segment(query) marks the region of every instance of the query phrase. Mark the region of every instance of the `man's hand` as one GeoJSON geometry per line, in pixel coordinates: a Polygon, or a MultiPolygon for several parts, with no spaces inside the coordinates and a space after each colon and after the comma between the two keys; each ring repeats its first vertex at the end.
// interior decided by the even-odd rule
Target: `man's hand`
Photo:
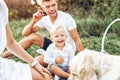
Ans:
{"type": "Polygon", "coordinates": [[[39,21],[44,15],[42,10],[38,10],[37,12],[33,14],[33,19],[31,19],[35,22],[39,21]]]}

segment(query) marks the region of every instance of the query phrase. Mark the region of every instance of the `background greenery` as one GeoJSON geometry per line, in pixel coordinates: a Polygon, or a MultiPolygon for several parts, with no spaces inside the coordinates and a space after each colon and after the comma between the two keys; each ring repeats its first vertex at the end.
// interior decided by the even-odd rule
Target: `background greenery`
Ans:
{"type": "MultiPolygon", "coordinates": [[[[85,48],[87,48],[99,51],[101,50],[101,42],[104,32],[107,27],[114,19],[119,18],[120,18],[120,0],[58,0],[59,4],[59,9],[66,12],[70,13],[75,19],[77,24],[78,31],[81,38],[83,44],[85,48]]],[[[33,13],[37,11],[38,7],[38,5],[37,4],[33,5],[31,5],[30,0],[6,0],[7,6],[8,4],[9,11],[10,25],[14,36],[17,41],[21,40],[23,37],[21,34],[22,31],[25,25],[27,25],[30,21],[33,13]]],[[[107,34],[107,37],[105,41],[105,50],[111,54],[120,55],[120,22],[116,22],[116,23],[112,25],[107,34]]],[[[40,47],[38,47],[34,45],[27,50],[33,57],[37,56],[36,50],[40,47]]],[[[38,33],[38,34],[47,36],[48,38],[49,36],[49,35],[47,31],[43,30],[39,32],[38,33]]],[[[12,57],[13,59],[18,60],[16,57],[12,57]]]]}

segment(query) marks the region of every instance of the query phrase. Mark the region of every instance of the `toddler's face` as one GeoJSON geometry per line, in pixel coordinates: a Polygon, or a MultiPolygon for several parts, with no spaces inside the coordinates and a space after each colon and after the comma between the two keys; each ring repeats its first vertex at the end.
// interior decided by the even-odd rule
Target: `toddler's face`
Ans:
{"type": "Polygon", "coordinates": [[[65,42],[67,38],[67,35],[64,29],[62,28],[60,28],[55,31],[54,32],[52,35],[52,41],[58,46],[64,46],[65,42]]]}

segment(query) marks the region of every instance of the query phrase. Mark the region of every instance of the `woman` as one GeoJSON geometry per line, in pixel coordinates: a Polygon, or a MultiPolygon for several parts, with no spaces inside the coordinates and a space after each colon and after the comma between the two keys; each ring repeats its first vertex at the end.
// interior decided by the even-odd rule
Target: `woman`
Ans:
{"type": "Polygon", "coordinates": [[[26,52],[14,39],[10,30],[8,22],[8,9],[4,1],[5,0],[0,0],[0,34],[1,32],[0,37],[0,54],[4,52],[2,51],[6,48],[5,47],[8,49],[15,55],[27,62],[31,65],[31,68],[28,64],[24,64],[16,62],[12,60],[10,60],[4,59],[0,57],[0,80],[50,80],[50,73],[38,63],[36,59],[35,59],[26,52]]]}

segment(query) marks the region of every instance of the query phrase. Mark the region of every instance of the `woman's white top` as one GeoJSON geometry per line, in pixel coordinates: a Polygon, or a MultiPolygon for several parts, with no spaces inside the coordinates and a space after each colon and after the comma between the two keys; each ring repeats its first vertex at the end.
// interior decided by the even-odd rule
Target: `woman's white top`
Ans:
{"type": "Polygon", "coordinates": [[[4,1],[5,0],[0,0],[0,53],[1,55],[4,49],[5,49],[6,43],[6,28],[5,27],[8,22],[8,9],[4,1]]]}
{"type": "MultiPolygon", "coordinates": [[[[0,80],[32,80],[31,70],[29,65],[28,64],[24,64],[19,62],[16,62],[12,60],[6,59],[0,57],[0,80]]],[[[0,0],[0,54],[3,53],[4,50],[6,45],[6,27],[5,27],[8,22],[8,9],[4,1],[5,0],[0,0]]]]}

